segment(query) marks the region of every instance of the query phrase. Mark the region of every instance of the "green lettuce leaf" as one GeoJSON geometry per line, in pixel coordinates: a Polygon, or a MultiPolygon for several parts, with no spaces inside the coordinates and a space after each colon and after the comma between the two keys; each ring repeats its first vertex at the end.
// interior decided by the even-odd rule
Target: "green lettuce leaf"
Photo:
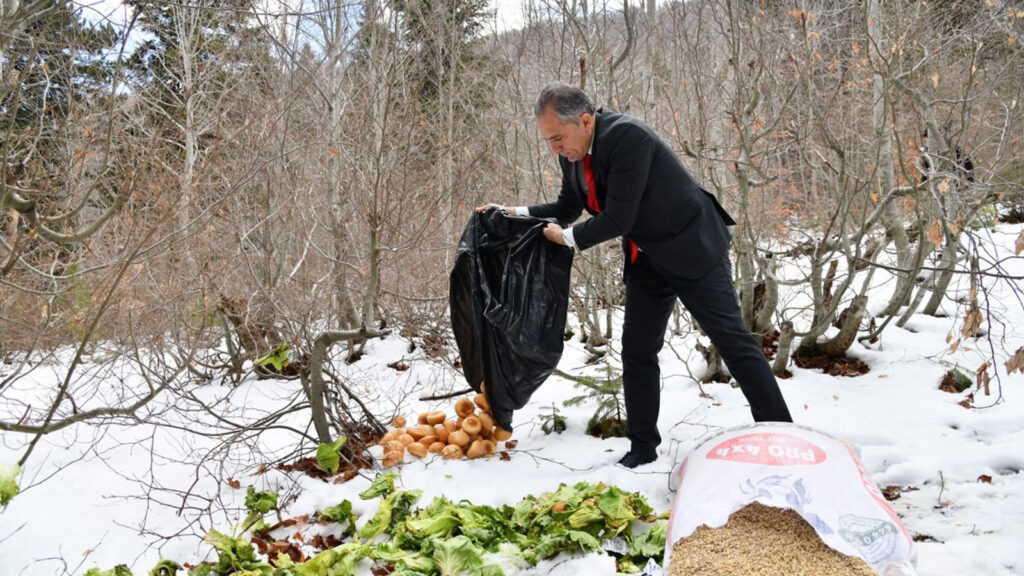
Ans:
{"type": "Polygon", "coordinates": [[[172,560],[164,559],[160,559],[160,560],[149,573],[149,576],[175,576],[182,568],[180,564],[172,560]]]}
{"type": "Polygon", "coordinates": [[[526,541],[526,536],[517,532],[509,519],[513,511],[511,507],[496,508],[485,506],[475,506],[467,503],[463,503],[454,508],[454,513],[458,516],[460,523],[459,531],[470,539],[477,545],[490,552],[497,552],[502,542],[522,543],[526,541]]]}
{"type": "Polygon", "coordinates": [[[617,487],[612,487],[599,497],[598,505],[605,518],[605,535],[610,538],[620,534],[629,527],[631,522],[638,518],[633,509],[634,494],[624,492],[617,487]]]}
{"type": "Polygon", "coordinates": [[[17,478],[21,472],[20,466],[16,465],[10,466],[4,465],[0,465],[0,505],[5,505],[18,493],[19,489],[17,478]]]}
{"type": "Polygon", "coordinates": [[[465,574],[475,574],[483,565],[482,550],[476,547],[467,537],[461,535],[449,539],[437,541],[434,552],[433,558],[437,565],[442,576],[457,576],[465,574]]]}
{"type": "Polygon", "coordinates": [[[584,481],[572,486],[561,484],[558,490],[545,499],[545,505],[553,505],[562,501],[566,502],[566,506],[567,510],[572,510],[580,506],[584,501],[598,496],[605,491],[606,487],[605,483],[591,484],[584,481]]]}
{"type": "Polygon", "coordinates": [[[570,541],[576,543],[583,552],[601,550],[601,541],[592,535],[583,531],[571,530],[566,533],[570,541]]]}
{"type": "Polygon", "coordinates": [[[245,506],[250,512],[258,515],[262,515],[276,508],[279,496],[277,493],[265,491],[256,491],[253,486],[248,486],[245,501],[245,506]]]}
{"type": "Polygon", "coordinates": [[[355,542],[349,542],[324,551],[304,562],[299,564],[279,562],[279,568],[275,576],[356,576],[359,561],[369,556],[371,549],[371,545],[355,542]]]}
{"type": "Polygon", "coordinates": [[[255,360],[255,365],[265,368],[269,370],[272,368],[274,372],[279,373],[283,371],[289,364],[288,358],[290,349],[290,345],[286,343],[280,343],[268,354],[255,360]]]}
{"type": "Polygon", "coordinates": [[[376,514],[359,531],[360,538],[368,540],[386,532],[391,532],[393,526],[403,524],[410,514],[411,506],[422,494],[422,490],[405,491],[393,492],[383,499],[376,514]]]}
{"type": "Polygon", "coordinates": [[[368,500],[380,496],[390,494],[395,491],[395,479],[400,475],[394,471],[387,471],[377,475],[369,487],[358,495],[364,500],[368,500]]]}
{"type": "Polygon", "coordinates": [[[204,563],[196,566],[192,568],[188,571],[189,576],[215,576],[212,570],[213,564],[204,563]]]}
{"type": "Polygon", "coordinates": [[[535,564],[540,560],[546,559],[555,555],[565,548],[567,537],[564,531],[558,534],[548,534],[541,536],[533,547],[524,550],[524,556],[531,564],[535,564]]]}
{"type": "Polygon", "coordinates": [[[252,571],[263,576],[270,576],[274,568],[258,557],[250,542],[242,538],[237,538],[228,536],[215,530],[211,530],[204,539],[209,544],[213,546],[219,553],[218,560],[211,570],[212,573],[220,575],[232,575],[241,571],[252,571]]]}
{"type": "Polygon", "coordinates": [[[420,574],[431,574],[436,572],[437,567],[433,559],[419,552],[410,552],[396,548],[395,550],[386,556],[379,552],[375,552],[373,556],[378,559],[383,560],[393,565],[398,569],[414,572],[420,574]]]}
{"type": "Polygon", "coordinates": [[[535,501],[531,495],[521,501],[515,507],[511,519],[513,526],[520,530],[528,528],[531,521],[534,515],[535,501]]]}
{"type": "Polygon", "coordinates": [[[120,564],[109,570],[101,571],[97,568],[93,568],[85,572],[84,576],[133,576],[129,568],[125,564],[120,564]]]}
{"type": "Polygon", "coordinates": [[[329,444],[319,443],[317,448],[316,457],[318,465],[330,475],[336,474],[340,467],[340,452],[347,442],[348,439],[346,435],[342,435],[333,442],[329,444]]]}
{"type": "Polygon", "coordinates": [[[631,536],[628,555],[640,558],[653,558],[659,563],[663,560],[666,544],[668,522],[663,520],[655,523],[645,532],[631,536]]]}
{"type": "Polygon", "coordinates": [[[513,573],[518,572],[528,567],[529,563],[524,557],[523,552],[519,546],[513,543],[503,542],[498,547],[497,552],[485,554],[484,559],[485,567],[495,567],[499,569],[504,573],[506,571],[513,573]]]}
{"type": "Polygon", "coordinates": [[[410,532],[416,536],[421,537],[449,537],[460,525],[460,520],[450,510],[436,516],[411,519],[406,521],[406,525],[410,532]]]}
{"type": "Polygon", "coordinates": [[[594,523],[604,521],[604,515],[600,509],[595,505],[591,504],[587,504],[576,510],[568,519],[568,523],[572,528],[579,529],[594,523]]]}
{"type": "Polygon", "coordinates": [[[320,516],[328,520],[338,523],[344,527],[343,535],[350,537],[354,535],[356,530],[355,526],[358,518],[352,510],[352,503],[346,499],[340,503],[320,511],[320,516]]]}
{"type": "Polygon", "coordinates": [[[623,557],[617,560],[616,565],[618,575],[619,574],[639,574],[643,571],[629,556],[623,557]]]}

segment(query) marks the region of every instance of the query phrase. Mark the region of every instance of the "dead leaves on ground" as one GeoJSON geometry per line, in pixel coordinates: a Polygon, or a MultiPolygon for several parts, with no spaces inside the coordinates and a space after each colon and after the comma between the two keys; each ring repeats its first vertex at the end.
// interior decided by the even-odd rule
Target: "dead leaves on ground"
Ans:
{"type": "MultiPolygon", "coordinates": [[[[279,539],[271,535],[272,531],[282,528],[297,526],[304,526],[309,524],[309,515],[303,515],[283,520],[264,530],[256,531],[250,541],[256,546],[260,553],[268,556],[272,565],[276,565],[276,559],[279,553],[287,555],[293,562],[300,563],[308,559],[300,545],[305,545],[317,551],[322,551],[342,545],[346,541],[333,534],[316,534],[306,542],[306,537],[300,532],[295,532],[291,536],[279,539]]],[[[319,523],[329,523],[320,519],[319,523]]]]}
{"type": "Polygon", "coordinates": [[[262,538],[254,536],[250,540],[257,548],[260,553],[268,556],[271,564],[276,566],[276,560],[279,554],[284,554],[290,558],[293,562],[298,563],[304,562],[307,558],[297,544],[288,540],[266,540],[262,538]]]}
{"type": "MultiPolygon", "coordinates": [[[[369,454],[363,452],[359,454],[343,454],[339,470],[332,480],[334,484],[344,483],[357,476],[360,469],[372,468],[374,461],[369,454]]],[[[281,470],[302,472],[312,477],[320,479],[326,482],[331,476],[321,468],[315,457],[307,457],[299,459],[292,463],[286,463],[278,465],[281,470]]]]}
{"type": "Polygon", "coordinates": [[[778,349],[778,342],[780,335],[780,330],[774,330],[764,334],[762,338],[761,345],[762,352],[769,361],[774,359],[778,349]]]}
{"type": "Polygon", "coordinates": [[[884,497],[888,501],[895,501],[901,497],[902,493],[916,491],[920,489],[914,486],[906,486],[890,485],[883,488],[881,491],[884,497]]]}
{"type": "Polygon", "coordinates": [[[309,545],[319,550],[324,550],[338,546],[346,542],[344,540],[332,534],[317,534],[310,540],[309,545]]]}
{"type": "Polygon", "coordinates": [[[794,355],[793,359],[796,366],[807,369],[820,369],[829,375],[836,376],[856,377],[868,373],[871,368],[865,363],[857,359],[844,356],[838,357],[831,357],[823,355],[813,356],[798,356],[794,355]]]}

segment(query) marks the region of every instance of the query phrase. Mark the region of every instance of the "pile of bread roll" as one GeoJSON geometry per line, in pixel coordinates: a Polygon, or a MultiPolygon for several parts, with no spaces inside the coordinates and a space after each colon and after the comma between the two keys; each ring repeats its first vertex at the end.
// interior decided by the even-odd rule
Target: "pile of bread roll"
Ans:
{"type": "Polygon", "coordinates": [[[383,467],[391,467],[403,461],[406,452],[422,459],[429,454],[440,454],[444,459],[477,458],[493,455],[496,451],[497,442],[506,442],[513,434],[497,425],[490,411],[488,402],[484,393],[478,393],[473,400],[461,398],[454,405],[456,418],[450,419],[444,411],[426,412],[420,414],[416,425],[408,426],[405,417],[397,416],[391,422],[392,429],[383,436],[380,443],[384,448],[383,467]]]}

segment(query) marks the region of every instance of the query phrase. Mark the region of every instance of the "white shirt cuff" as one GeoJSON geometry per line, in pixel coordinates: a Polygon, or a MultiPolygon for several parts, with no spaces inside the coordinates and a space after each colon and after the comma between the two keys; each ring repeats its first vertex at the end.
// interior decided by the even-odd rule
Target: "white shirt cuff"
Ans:
{"type": "Polygon", "coordinates": [[[525,216],[529,216],[529,212],[528,207],[524,206],[518,206],[514,208],[514,213],[517,215],[525,216]]]}
{"type": "Polygon", "coordinates": [[[563,239],[566,245],[571,248],[575,248],[576,246],[574,239],[572,227],[568,227],[563,229],[563,239]]]}

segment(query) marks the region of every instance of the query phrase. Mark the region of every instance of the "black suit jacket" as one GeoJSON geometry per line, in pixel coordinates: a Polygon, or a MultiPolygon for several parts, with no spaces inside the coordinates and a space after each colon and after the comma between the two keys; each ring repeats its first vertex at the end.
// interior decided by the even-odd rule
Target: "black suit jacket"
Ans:
{"type": "MultiPolygon", "coordinates": [[[[573,227],[573,237],[580,251],[616,237],[631,238],[643,252],[661,266],[684,278],[697,279],[707,274],[727,252],[730,238],[727,226],[736,224],[713,196],[697,184],[668,145],[648,126],[638,119],[609,110],[599,109],[596,114],[591,163],[597,187],[597,199],[602,211],[573,227]]],[[[559,196],[555,202],[528,207],[530,215],[543,218],[555,218],[564,226],[576,221],[585,209],[594,215],[586,206],[586,186],[581,165],[559,156],[563,182],[559,196]]],[[[627,257],[625,267],[627,274],[629,265],[627,257]]]]}

